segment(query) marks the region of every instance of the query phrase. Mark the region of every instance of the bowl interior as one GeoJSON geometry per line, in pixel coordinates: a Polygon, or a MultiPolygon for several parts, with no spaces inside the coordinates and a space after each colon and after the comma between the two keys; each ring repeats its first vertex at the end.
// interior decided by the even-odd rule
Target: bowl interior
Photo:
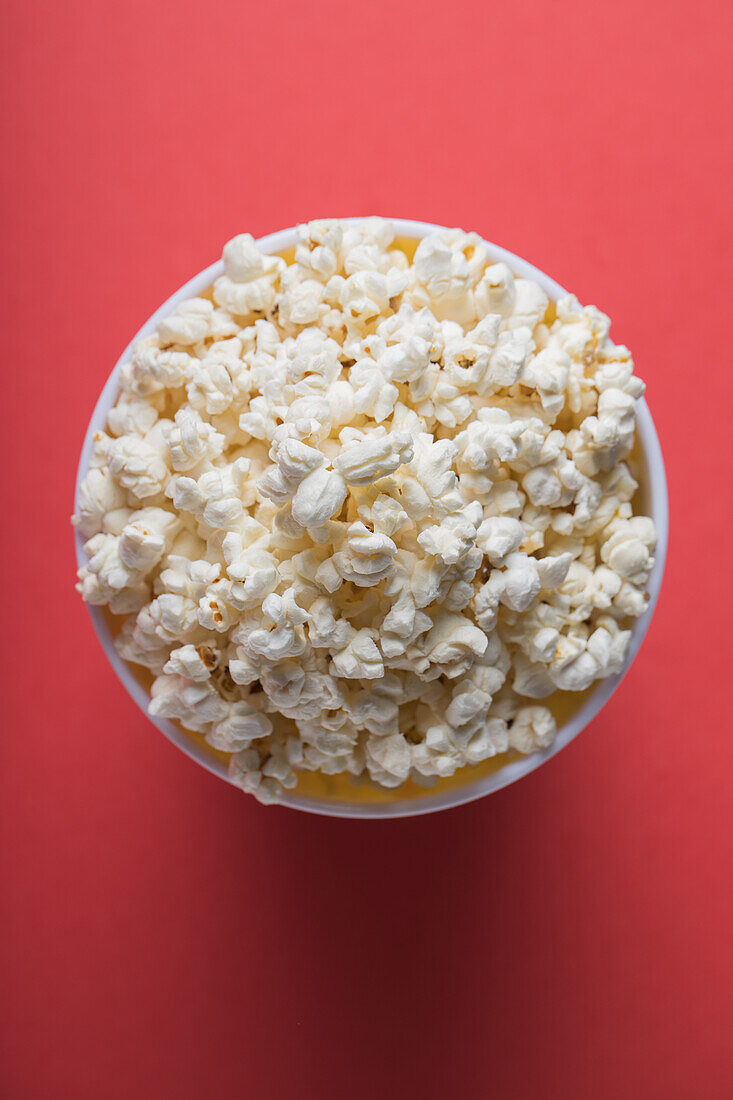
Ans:
{"type": "MultiPolygon", "coordinates": [[[[654,520],[658,535],[656,561],[648,583],[649,602],[644,614],[634,622],[627,660],[621,673],[598,682],[588,693],[584,701],[559,728],[554,742],[548,749],[500,764],[478,779],[467,774],[463,783],[438,783],[436,787],[406,798],[397,792],[365,801],[354,788],[354,801],[339,797],[311,797],[297,790],[286,791],[281,804],[304,811],[332,816],[366,818],[411,816],[444,809],[480,798],[513,782],[537,768],[565,747],[593,718],[613,694],[634,659],[648,627],[659,594],[666,556],[668,524],[666,481],[661,451],[651,414],[643,398],[638,403],[637,430],[643,471],[639,490],[644,507],[654,520]]],[[[180,749],[204,767],[228,781],[225,756],[211,751],[202,739],[188,733],[172,721],[148,716],[149,689],[114,648],[111,622],[103,608],[87,605],[97,634],[107,656],[123,685],[151,722],[180,749]]],[[[75,498],[90,463],[94,432],[104,427],[108,411],[114,404],[118,395],[120,366],[129,358],[134,342],[153,333],[159,320],[168,315],[181,301],[204,292],[224,269],[220,261],[206,268],[173,294],[140,329],[121,356],[106,383],[92,415],[80,456],[75,498]]],[[[567,293],[560,285],[530,263],[487,241],[494,262],[504,261],[516,275],[534,279],[553,300],[567,293]]],[[[295,226],[258,239],[260,250],[271,255],[293,247],[298,239],[295,226]]],[[[401,219],[391,219],[399,237],[417,241],[442,226],[401,219]]],[[[80,566],[88,561],[83,550],[84,538],[75,530],[76,556],[80,566]]]]}

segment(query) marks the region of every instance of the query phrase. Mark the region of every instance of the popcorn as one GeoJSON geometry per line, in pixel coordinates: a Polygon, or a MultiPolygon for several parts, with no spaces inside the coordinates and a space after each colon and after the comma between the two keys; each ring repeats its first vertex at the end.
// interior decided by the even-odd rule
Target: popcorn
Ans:
{"type": "Polygon", "coordinates": [[[646,584],[654,562],[653,552],[656,546],[656,532],[652,521],[648,517],[639,516],[624,520],[615,520],[609,525],[607,538],[601,547],[600,556],[603,562],[624,580],[637,584],[646,584]]]}
{"type": "Polygon", "coordinates": [[[367,587],[381,583],[389,573],[392,561],[397,551],[396,545],[389,536],[376,532],[371,532],[361,521],[350,525],[347,531],[343,550],[339,551],[333,555],[333,564],[343,579],[351,582],[360,587],[367,587]]]}
{"type": "Polygon", "coordinates": [[[394,432],[379,438],[356,443],[343,451],[336,459],[334,464],[347,483],[353,485],[367,485],[394,472],[399,466],[412,460],[414,449],[410,438],[407,432],[394,432]]]}
{"type": "Polygon", "coordinates": [[[392,788],[401,785],[409,776],[411,765],[410,746],[402,734],[397,733],[387,737],[374,737],[369,740],[366,747],[366,766],[371,778],[382,786],[392,788]]]}
{"type": "Polygon", "coordinates": [[[504,565],[506,558],[518,550],[525,537],[524,525],[516,519],[509,516],[494,516],[484,520],[478,528],[476,541],[493,567],[498,567],[504,565]]]}
{"type": "Polygon", "coordinates": [[[472,547],[476,546],[477,528],[481,523],[484,510],[475,502],[446,517],[441,524],[425,527],[417,537],[417,542],[427,554],[438,558],[447,565],[453,565],[464,559],[472,547]]]}
{"type": "Polygon", "coordinates": [[[140,524],[130,523],[123,530],[119,538],[118,551],[120,560],[131,573],[140,573],[144,575],[152,570],[160,560],[165,550],[165,540],[161,535],[149,531],[140,524]]]}
{"type": "Polygon", "coordinates": [[[541,584],[537,565],[534,559],[528,555],[517,552],[508,555],[505,563],[506,567],[502,575],[502,588],[500,601],[513,611],[522,612],[527,610],[540,590],[541,584]]]}
{"type": "Polygon", "coordinates": [[[250,746],[253,742],[267,737],[273,732],[273,724],[267,716],[257,709],[245,698],[231,703],[227,716],[212,724],[211,728],[206,734],[206,740],[215,749],[225,752],[238,752],[250,746]]]}
{"type": "Polygon", "coordinates": [[[251,630],[245,620],[232,634],[232,639],[238,643],[237,653],[245,658],[263,658],[269,662],[277,662],[287,658],[298,657],[305,651],[307,642],[301,625],[308,620],[308,615],[296,604],[292,591],[288,590],[282,596],[272,593],[265,597],[261,606],[262,614],[261,625],[251,630]]]}
{"type": "Polygon", "coordinates": [[[401,294],[408,286],[408,278],[405,272],[393,269],[384,274],[369,270],[363,270],[347,277],[340,288],[339,303],[347,317],[353,321],[365,322],[381,315],[390,305],[390,300],[401,294]]]}
{"type": "Polygon", "coordinates": [[[365,679],[369,680],[381,677],[384,672],[384,667],[382,657],[374,639],[373,632],[366,628],[362,628],[356,632],[346,647],[332,659],[333,674],[349,679],[365,679]]]}
{"type": "Polygon", "coordinates": [[[488,639],[485,633],[465,616],[438,609],[432,616],[433,625],[420,644],[420,649],[427,656],[429,663],[450,677],[455,676],[464,671],[472,664],[475,657],[479,657],[485,652],[488,645],[488,639]]]}
{"type": "Polygon", "coordinates": [[[175,426],[171,425],[166,432],[172,469],[179,472],[188,471],[204,462],[214,460],[222,454],[226,443],[225,437],[216,431],[212,425],[202,419],[198,412],[185,406],[175,414],[175,426]]]}
{"type": "Polygon", "coordinates": [[[610,342],[608,317],[568,296],[553,304],[533,280],[515,277],[475,234],[443,229],[422,239],[410,264],[389,222],[376,218],[358,222],[318,221],[299,227],[294,262],[262,254],[249,233],[224,245],[222,274],[204,297],[187,300],[134,347],[104,432],[98,432],[72,521],[87,542],[78,587],[84,599],[125,617],[115,643],[121,656],[152,671],[150,713],[201,733],[213,750],[229,754],[229,779],[264,802],[277,801],[303,770],[352,774],[391,790],[412,779],[425,785],[500,754],[541,752],[556,736],[551,702],[557,691],[581,691],[624,668],[632,620],[643,613],[656,544],[653,521],[631,510],[637,483],[632,475],[637,401],[644,390],[627,349],[610,342]]]}
{"type": "Polygon", "coordinates": [[[442,517],[461,508],[464,502],[458,490],[458,478],[452,466],[458,450],[450,439],[435,440],[429,433],[419,432],[413,442],[414,453],[408,473],[399,480],[399,502],[410,518],[414,520],[421,520],[432,514],[442,517]]]}
{"type": "Polygon", "coordinates": [[[399,391],[396,385],[389,382],[377,363],[370,358],[362,358],[355,362],[349,373],[350,400],[356,413],[367,414],[379,424],[388,418],[392,413],[399,396],[399,391]]]}
{"type": "Polygon", "coordinates": [[[533,388],[539,396],[543,409],[555,418],[565,406],[570,369],[570,359],[562,349],[556,349],[548,346],[540,350],[524,364],[521,377],[522,384],[533,388]]]}
{"type": "Polygon", "coordinates": [[[489,259],[486,247],[475,234],[465,234],[458,230],[442,230],[433,233],[421,240],[416,250],[413,262],[414,280],[410,293],[411,303],[421,306],[427,306],[438,320],[451,319],[463,324],[473,322],[477,317],[477,307],[472,290],[477,280],[481,267],[489,259]],[[470,248],[474,252],[470,260],[466,253],[470,248]]]}
{"type": "Polygon", "coordinates": [[[194,298],[180,304],[171,316],[160,321],[157,327],[159,336],[164,346],[172,344],[182,346],[194,345],[204,340],[208,334],[211,321],[214,311],[214,306],[209,300],[201,298],[194,298]]]}
{"type": "Polygon", "coordinates": [[[129,491],[136,500],[141,501],[159,496],[170,476],[170,472],[161,454],[157,439],[152,441],[152,431],[144,438],[134,435],[127,435],[110,441],[107,451],[108,469],[111,475],[117,479],[121,487],[129,491]]]}
{"type": "Polygon", "coordinates": [[[218,655],[216,650],[210,647],[197,647],[189,644],[173,650],[163,670],[166,675],[178,675],[194,681],[204,681],[210,678],[212,669],[216,667],[218,660],[218,655]]]}
{"type": "Polygon", "coordinates": [[[508,266],[503,263],[497,263],[486,268],[476,290],[476,297],[478,309],[482,315],[498,315],[504,319],[512,315],[517,293],[516,286],[517,281],[508,266]]]}
{"type": "Polygon", "coordinates": [[[180,721],[186,728],[205,733],[209,731],[213,723],[220,721],[226,717],[228,710],[227,703],[216,690],[212,682],[198,683],[176,674],[164,674],[156,678],[151,689],[151,702],[148,709],[152,717],[163,717],[180,721]]]}
{"type": "Polygon", "coordinates": [[[255,254],[257,250],[252,239],[246,234],[233,239],[225,246],[226,256],[224,260],[225,274],[216,279],[212,290],[215,303],[237,317],[249,320],[272,309],[276,301],[280,277],[286,266],[281,258],[259,254],[259,259],[255,254]]]}
{"type": "Polygon", "coordinates": [[[233,283],[245,283],[253,281],[263,275],[265,271],[265,258],[258,248],[252,236],[245,233],[237,236],[229,241],[224,247],[222,254],[222,258],[225,274],[233,283]]]}
{"type": "Polygon", "coordinates": [[[123,436],[129,434],[144,436],[149,432],[157,420],[159,410],[153,402],[138,397],[134,394],[128,395],[123,393],[120,397],[116,406],[112,408],[108,414],[107,421],[108,430],[115,436],[123,436]]]}
{"type": "Polygon", "coordinates": [[[197,366],[197,359],[186,351],[177,351],[162,347],[160,337],[149,337],[136,343],[130,363],[123,366],[121,372],[122,392],[148,398],[167,389],[176,389],[188,382],[197,366]]]}
{"type": "Polygon", "coordinates": [[[548,747],[554,738],[556,730],[555,719],[547,708],[539,706],[526,706],[519,709],[510,724],[508,734],[509,747],[521,753],[526,754],[548,747]]]}
{"type": "Polygon", "coordinates": [[[307,446],[296,439],[287,439],[277,450],[278,471],[264,475],[258,484],[260,492],[281,504],[292,501],[292,516],[297,523],[304,527],[319,527],[340,510],[347,496],[347,485],[340,472],[325,467],[325,456],[314,448],[307,446]]]}
{"type": "MultiPolygon", "coordinates": [[[[248,748],[240,752],[236,753],[230,758],[229,775],[231,782],[238,786],[245,792],[254,794],[257,799],[264,804],[269,804],[277,801],[282,795],[283,784],[275,779],[267,776],[264,770],[266,757],[261,756],[260,752],[254,748],[248,748]]],[[[287,786],[293,786],[293,782],[289,782],[287,786]]]]}
{"type": "Polygon", "coordinates": [[[85,543],[84,549],[89,559],[88,564],[79,570],[77,589],[86,601],[95,605],[109,605],[112,612],[121,614],[138,610],[151,598],[147,585],[143,584],[144,574],[125,565],[120,556],[119,537],[110,534],[100,533],[85,543]]]}
{"type": "Polygon", "coordinates": [[[214,468],[204,473],[196,480],[190,477],[177,477],[171,480],[168,488],[172,493],[174,506],[180,511],[189,513],[207,527],[214,530],[230,530],[238,525],[244,514],[244,504],[253,503],[254,496],[247,481],[251,463],[245,458],[238,458],[228,466],[214,468]]]}
{"type": "Polygon", "coordinates": [[[282,323],[294,325],[309,325],[318,321],[323,300],[324,288],[318,280],[312,279],[289,285],[283,294],[280,303],[280,319],[282,323]]]}
{"type": "Polygon", "coordinates": [[[212,356],[204,359],[187,386],[187,395],[191,407],[203,415],[217,415],[226,412],[235,400],[249,391],[250,380],[243,363],[233,356],[212,356]]]}
{"type": "Polygon", "coordinates": [[[528,279],[517,277],[514,281],[514,298],[511,313],[505,320],[510,329],[527,328],[531,331],[543,320],[549,303],[548,297],[539,285],[528,279]]]}
{"type": "Polygon", "coordinates": [[[79,530],[82,535],[88,538],[102,531],[105,517],[125,505],[126,495],[121,486],[111,475],[108,467],[100,468],[93,467],[87,473],[80,486],[77,506],[78,510],[72,518],[72,522],[79,530]]]}

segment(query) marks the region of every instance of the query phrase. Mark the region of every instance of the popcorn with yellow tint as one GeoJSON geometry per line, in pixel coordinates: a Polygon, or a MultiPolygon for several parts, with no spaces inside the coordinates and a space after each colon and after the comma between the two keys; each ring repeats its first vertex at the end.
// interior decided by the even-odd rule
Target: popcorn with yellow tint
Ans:
{"type": "Polygon", "coordinates": [[[121,371],[121,393],[96,441],[73,521],[88,541],[78,587],[84,599],[124,616],[117,649],[154,675],[149,711],[203,734],[213,749],[230,754],[230,780],[264,802],[276,801],[306,771],[352,774],[392,791],[411,779],[428,784],[504,752],[537,752],[552,743],[556,721],[542,701],[557,690],[580,691],[623,667],[633,619],[642,613],[657,540],[653,522],[631,511],[637,485],[627,464],[636,434],[636,403],[643,391],[627,349],[610,342],[608,317],[568,296],[553,304],[533,280],[514,277],[477,235],[441,229],[421,240],[410,262],[388,222],[374,218],[359,222],[319,221],[300,227],[293,261],[262,254],[250,234],[239,234],[223,248],[223,273],[205,295],[183,303],[137,346],[121,371]]]}

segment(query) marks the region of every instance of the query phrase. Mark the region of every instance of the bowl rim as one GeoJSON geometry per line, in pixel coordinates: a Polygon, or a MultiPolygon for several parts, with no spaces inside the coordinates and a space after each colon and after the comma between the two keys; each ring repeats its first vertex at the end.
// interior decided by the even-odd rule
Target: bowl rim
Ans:
{"type": "MultiPolygon", "coordinates": [[[[297,789],[286,791],[276,805],[324,816],[345,818],[380,819],[416,816],[464,805],[501,789],[531,773],[566,747],[597,715],[617,689],[635,659],[651,621],[659,597],[666,560],[668,540],[668,496],[664,462],[654,422],[644,397],[637,401],[637,430],[646,464],[650,509],[658,537],[655,563],[648,582],[649,601],[645,612],[634,622],[627,656],[622,671],[597,683],[597,687],[574,714],[560,726],[551,746],[506,764],[489,775],[444,791],[381,802],[348,802],[297,795],[297,789]]],[[[106,416],[118,396],[120,370],[138,340],[153,333],[159,320],[169,315],[180,302],[203,292],[224,270],[221,259],[202,270],[180,287],[147,319],[119,357],[102,390],[90,418],[79,459],[74,496],[75,512],[81,483],[88,470],[96,431],[104,428],[106,416]]],[[[147,707],[151,696],[113,645],[113,637],[102,607],[86,605],[104,652],[125,689],[147,717],[176,747],[209,771],[230,783],[225,762],[214,756],[172,721],[149,715],[147,707]]],[[[558,282],[519,256],[482,238],[495,262],[505,262],[515,275],[535,280],[553,300],[568,293],[558,282]]],[[[295,246],[298,226],[291,226],[258,238],[256,243],[263,253],[270,254],[295,246]]],[[[418,240],[447,226],[407,219],[388,218],[399,237],[418,240]]],[[[80,568],[89,561],[83,549],[86,540],[75,527],[74,536],[77,562],[80,568]]],[[[361,222],[369,216],[337,219],[343,222],[361,222]]]]}

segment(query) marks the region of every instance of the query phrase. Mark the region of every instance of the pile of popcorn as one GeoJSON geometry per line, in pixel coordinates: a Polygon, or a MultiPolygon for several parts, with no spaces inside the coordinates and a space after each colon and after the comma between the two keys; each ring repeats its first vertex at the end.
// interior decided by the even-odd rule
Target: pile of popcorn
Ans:
{"type": "Polygon", "coordinates": [[[609,318],[569,296],[552,303],[539,285],[494,262],[478,235],[442,229],[420,241],[411,264],[388,222],[374,218],[358,222],[318,221],[299,227],[294,262],[262,254],[249,234],[237,236],[223,248],[223,272],[207,296],[184,302],[136,347],[121,371],[119,397],[96,441],[73,521],[88,542],[77,588],[85,600],[125,617],[117,642],[121,656],[153,672],[150,714],[176,720],[230,756],[230,779],[266,803],[296,785],[299,770],[352,774],[393,789],[411,778],[424,785],[511,749],[527,754],[552,743],[556,720],[540,701],[558,690],[581,691],[622,668],[630,638],[629,623],[643,612],[656,541],[653,521],[631,511],[637,485],[626,463],[635,439],[636,403],[643,391],[628,350],[609,341],[609,318]]]}

